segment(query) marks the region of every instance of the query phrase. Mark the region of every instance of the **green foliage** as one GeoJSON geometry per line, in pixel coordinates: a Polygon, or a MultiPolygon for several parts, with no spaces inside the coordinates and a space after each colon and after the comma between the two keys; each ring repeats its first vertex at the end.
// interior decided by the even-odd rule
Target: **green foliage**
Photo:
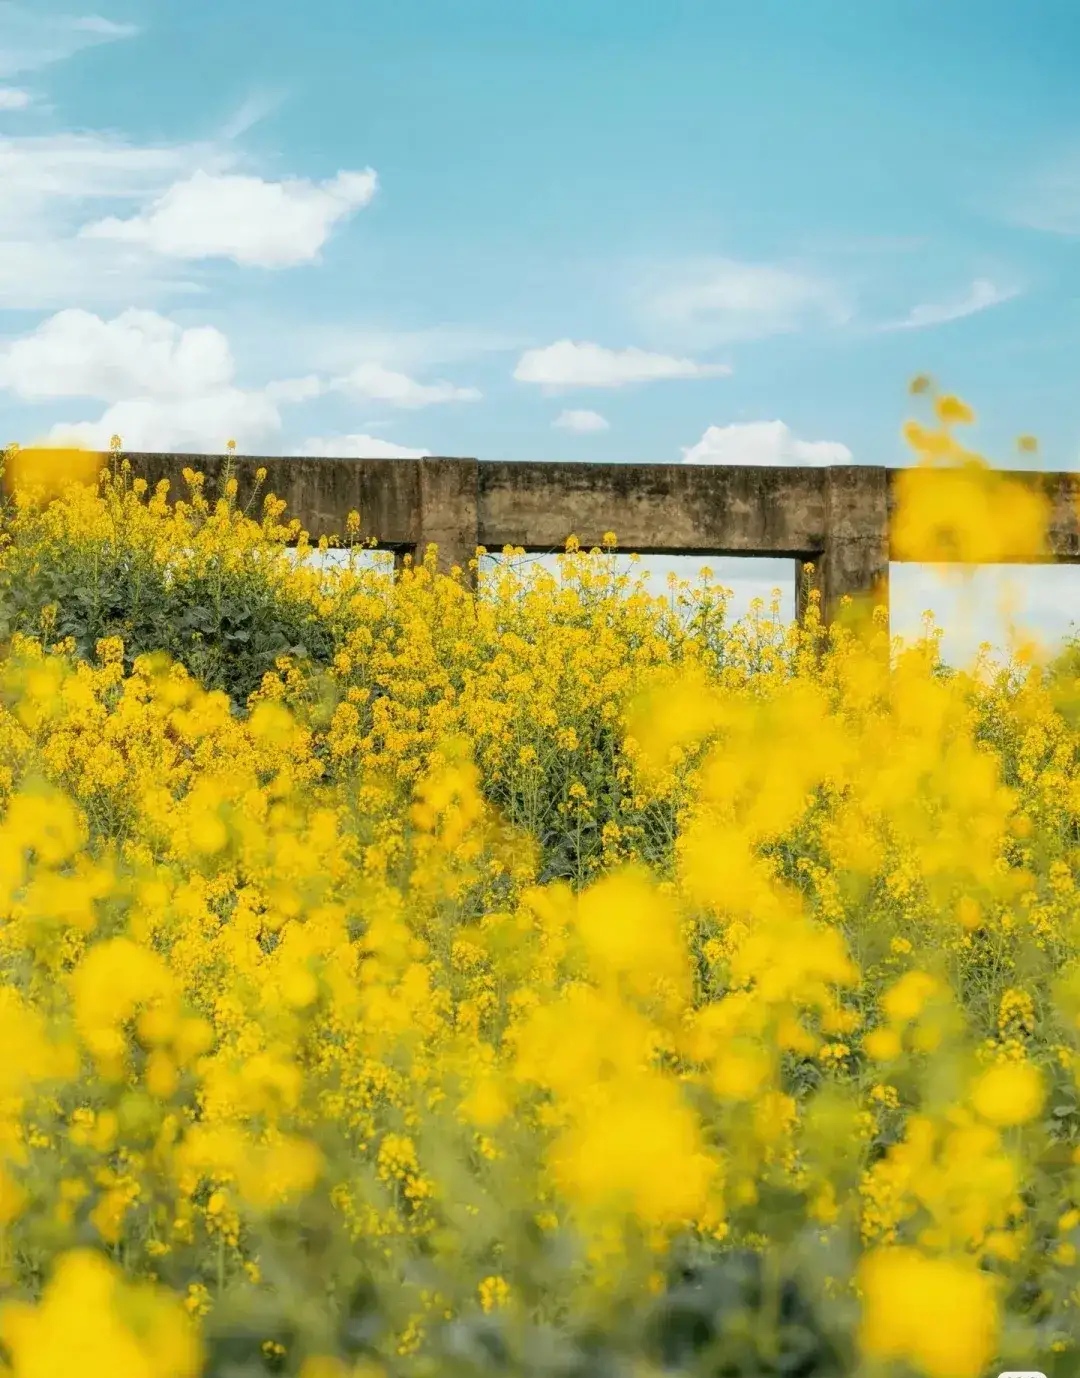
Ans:
{"type": "Polygon", "coordinates": [[[322,666],[333,656],[333,634],[310,605],[275,588],[257,568],[172,568],[122,541],[11,546],[0,568],[0,637],[6,640],[15,632],[43,636],[53,642],[71,638],[76,656],[92,660],[99,638],[121,637],[127,669],[143,653],[164,652],[182,664],[208,688],[222,690],[241,707],[279,657],[287,655],[322,666]]]}

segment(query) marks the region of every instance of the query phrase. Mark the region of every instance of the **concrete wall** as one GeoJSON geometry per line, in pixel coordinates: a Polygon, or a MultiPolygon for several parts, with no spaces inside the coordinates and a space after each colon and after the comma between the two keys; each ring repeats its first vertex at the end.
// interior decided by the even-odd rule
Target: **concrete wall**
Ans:
{"type": "MultiPolygon", "coordinates": [[[[193,467],[206,474],[205,493],[213,499],[227,469],[236,476],[241,506],[255,496],[254,516],[267,492],[281,498],[313,539],[341,536],[350,510],[360,511],[361,533],[403,558],[421,559],[428,543],[438,544],[441,567],[459,565],[466,571],[478,545],[496,553],[508,544],[534,551],[561,549],[570,534],[587,547],[602,544],[604,533],[614,531],[621,549],[646,554],[784,556],[798,560],[802,608],[808,587],[819,589],[826,620],[834,619],[845,595],[887,603],[891,513],[895,508],[895,471],[875,466],[787,467],[481,462],[471,459],[376,460],[202,456],[134,453],[126,455],[134,472],[153,484],[168,479],[171,496],[186,496],[183,469],[193,467]],[[268,474],[257,496],[255,474],[260,467],[268,474]]],[[[1045,491],[1052,507],[1048,553],[1052,559],[1080,562],[1080,475],[1023,472],[1008,477],[1045,491]]]]}

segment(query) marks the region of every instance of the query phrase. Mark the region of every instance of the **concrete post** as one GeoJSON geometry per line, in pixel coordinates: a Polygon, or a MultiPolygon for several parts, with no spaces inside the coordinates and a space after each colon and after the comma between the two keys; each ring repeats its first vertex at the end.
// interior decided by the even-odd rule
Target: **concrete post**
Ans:
{"type": "Polygon", "coordinates": [[[882,466],[830,466],[825,476],[825,549],[804,556],[798,563],[797,609],[800,617],[804,616],[810,590],[815,588],[820,592],[822,622],[828,625],[842,616],[844,597],[851,597],[853,615],[866,614],[879,604],[888,608],[889,544],[888,471],[882,466]],[[806,568],[813,564],[812,575],[806,568]]]}
{"type": "Polygon", "coordinates": [[[447,574],[454,565],[461,566],[464,582],[472,585],[475,572],[468,568],[479,543],[478,462],[474,459],[426,458],[418,461],[418,491],[413,526],[416,533],[415,544],[395,553],[395,568],[402,568],[404,554],[410,554],[415,566],[422,564],[428,545],[434,543],[438,548],[438,569],[447,574]]]}

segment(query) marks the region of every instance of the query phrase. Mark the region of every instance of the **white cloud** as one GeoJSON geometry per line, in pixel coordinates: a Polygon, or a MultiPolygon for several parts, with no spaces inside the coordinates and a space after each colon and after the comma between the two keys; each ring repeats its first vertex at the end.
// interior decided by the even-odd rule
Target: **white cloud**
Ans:
{"type": "Polygon", "coordinates": [[[25,6],[0,0],[0,77],[7,77],[24,72],[36,70],[53,63],[65,60],[85,48],[134,36],[139,31],[135,25],[114,22],[96,15],[74,17],[41,14],[37,7],[25,6]]]}
{"type": "Polygon", "coordinates": [[[128,451],[224,453],[227,441],[234,438],[241,452],[251,452],[281,430],[282,420],[275,403],[262,391],[248,391],[229,386],[201,395],[166,399],[146,397],[124,399],[110,406],[98,420],[78,423],[60,423],[52,427],[47,439],[79,444],[95,449],[107,449],[112,435],[119,435],[128,451]]]}
{"type": "Polygon", "coordinates": [[[167,146],[137,145],[112,136],[89,133],[63,133],[47,135],[0,138],[0,182],[5,190],[0,206],[0,231],[26,227],[33,215],[79,205],[92,200],[143,199],[200,162],[221,168],[234,156],[201,144],[167,146]]]}
{"type": "MultiPolygon", "coordinates": [[[[442,383],[426,385],[374,365],[361,366],[350,378],[331,383],[314,374],[274,380],[255,390],[236,386],[234,358],[226,336],[214,326],[182,327],[154,310],[129,308],[110,320],[78,307],[57,312],[29,333],[0,345],[0,387],[24,402],[91,396],[111,405],[101,418],[54,426],[53,435],[97,446],[119,433],[128,449],[194,449],[219,452],[230,437],[249,446],[281,431],[280,407],[310,401],[341,385],[372,399],[407,409],[480,395],[473,390],[442,383]]],[[[374,454],[396,456],[408,448],[376,440],[374,454]]],[[[367,445],[370,437],[311,442],[332,446],[367,445]]]]}
{"type": "Polygon", "coordinates": [[[106,449],[113,434],[120,436],[126,449],[221,453],[230,438],[243,450],[254,450],[281,433],[281,404],[308,399],[319,381],[311,378],[288,379],[252,389],[236,386],[234,359],[226,336],[214,326],[182,327],[154,311],[129,309],[108,320],[78,308],[57,313],[34,330],[0,348],[0,386],[25,402],[88,396],[109,404],[97,419],[57,423],[46,437],[106,449]]]}
{"type": "Polygon", "coordinates": [[[945,302],[921,304],[914,307],[906,318],[879,326],[882,331],[926,328],[951,322],[974,314],[1015,298],[1019,295],[1019,288],[1003,288],[986,279],[976,279],[963,296],[945,302]]]}
{"type": "Polygon", "coordinates": [[[229,175],[239,155],[227,142],[202,142],[168,146],[140,145],[107,135],[62,133],[53,135],[0,138],[0,308],[48,309],[63,305],[102,306],[148,302],[169,293],[201,290],[177,265],[203,254],[234,254],[239,261],[282,263],[311,257],[349,205],[371,198],[375,174],[345,174],[322,186],[293,180],[277,183],[229,175]],[[173,263],[160,253],[173,233],[178,239],[173,263]],[[151,209],[124,220],[131,204],[151,209]],[[183,214],[195,217],[185,239],[183,214]],[[116,212],[111,219],[96,219],[108,211],[116,212]],[[215,204],[199,207],[200,197],[215,204]]]}
{"type": "Polygon", "coordinates": [[[513,374],[515,379],[554,388],[575,387],[616,387],[655,380],[700,378],[728,374],[731,370],[727,365],[703,364],[689,358],[678,358],[634,348],[613,349],[589,342],[575,342],[565,338],[546,347],[527,350],[520,358],[513,374]]]}
{"type": "MultiPolygon", "coordinates": [[[[137,145],[116,136],[71,131],[0,139],[0,309],[47,309],[63,305],[130,304],[188,285],[164,277],[145,251],[135,252],[131,246],[91,245],[74,237],[79,223],[123,208],[114,203],[132,200],[139,204],[199,167],[221,170],[235,159],[235,152],[209,144],[162,147],[137,145]]],[[[59,15],[41,12],[49,7],[34,0],[21,4],[0,0],[0,82],[63,60],[88,47],[128,38],[138,33],[137,27],[92,14],[59,15]]],[[[0,109],[24,105],[28,94],[13,85],[0,87],[0,109]]]]}
{"type": "Polygon", "coordinates": [[[589,433],[603,431],[609,429],[609,422],[600,414],[592,410],[580,409],[569,409],[563,411],[552,423],[553,427],[580,433],[589,433]]]}
{"type": "Polygon", "coordinates": [[[160,399],[200,396],[230,384],[234,373],[234,363],[226,337],[213,326],[182,328],[154,311],[129,309],[109,321],[83,309],[67,309],[49,318],[30,333],[0,348],[0,386],[24,400],[70,397],[92,397],[113,403],[143,392],[160,399]]]}
{"type": "Polygon", "coordinates": [[[373,172],[343,173],[321,185],[293,178],[278,182],[234,174],[241,153],[228,136],[267,107],[251,101],[217,139],[176,145],[140,145],[109,134],[64,132],[56,134],[0,137],[0,308],[45,310],[64,305],[91,307],[150,302],[177,291],[201,290],[184,265],[206,257],[232,257],[238,262],[278,266],[315,259],[335,224],[373,196],[377,180],[373,172]]]}
{"type": "Polygon", "coordinates": [[[77,241],[45,235],[39,240],[4,240],[0,235],[0,308],[38,311],[55,309],[77,302],[85,306],[119,308],[135,302],[149,304],[166,295],[198,294],[202,288],[171,273],[154,272],[154,266],[132,252],[116,253],[116,246],[80,245],[77,241]]]}
{"type": "Polygon", "coordinates": [[[299,456],[313,456],[335,458],[422,458],[430,455],[431,451],[404,446],[365,434],[347,434],[326,438],[313,437],[305,442],[293,452],[299,456]]]}
{"type": "Polygon", "coordinates": [[[798,331],[816,324],[835,324],[847,318],[848,312],[835,285],[809,273],[768,263],[751,263],[722,258],[696,262],[646,278],[637,293],[639,309],[649,324],[673,337],[692,341],[698,348],[798,331]]]}
{"type": "Polygon", "coordinates": [[[795,436],[785,423],[778,420],[709,427],[695,446],[683,448],[683,462],[690,464],[805,465],[847,464],[853,461],[852,453],[846,445],[832,441],[804,441],[795,436]]]}
{"type": "Polygon", "coordinates": [[[140,146],[107,135],[63,133],[45,136],[0,137],[0,307],[43,310],[65,305],[127,305],[175,290],[195,290],[191,283],[179,280],[144,248],[120,243],[76,238],[77,225],[112,202],[141,202],[197,166],[226,167],[235,154],[206,145],[140,146]]]}
{"type": "Polygon", "coordinates": [[[10,87],[0,87],[0,111],[17,111],[25,109],[32,103],[30,93],[23,89],[10,87]]]}
{"type": "Polygon", "coordinates": [[[336,390],[347,391],[371,401],[379,402],[405,409],[415,409],[448,402],[478,400],[482,395],[475,387],[461,387],[442,380],[429,384],[420,383],[406,374],[388,369],[377,363],[367,362],[359,365],[348,374],[335,380],[331,386],[336,390]]]}
{"type": "Polygon", "coordinates": [[[279,268],[315,260],[335,225],[372,200],[377,188],[377,174],[370,168],[360,172],[339,172],[335,178],[318,184],[298,178],[275,182],[252,176],[210,173],[201,169],[167,189],[145,212],[125,220],[113,216],[84,226],[82,235],[144,246],[161,255],[185,259],[228,258],[242,265],[279,268]]]}

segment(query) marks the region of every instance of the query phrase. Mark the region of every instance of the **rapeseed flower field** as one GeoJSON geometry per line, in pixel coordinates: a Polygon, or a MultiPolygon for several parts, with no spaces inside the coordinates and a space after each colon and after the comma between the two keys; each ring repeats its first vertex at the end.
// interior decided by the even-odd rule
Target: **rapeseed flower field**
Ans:
{"type": "MultiPolygon", "coordinates": [[[[482,576],[478,592],[426,562],[393,583],[355,558],[327,567],[270,494],[259,513],[237,508],[234,484],[211,503],[196,472],[184,497],[149,491],[118,457],[99,478],[96,459],[10,452],[0,551],[0,1257],[0,1358],[13,1378],[331,1378],[690,1374],[974,1378],[1009,1367],[1080,1373],[1080,681],[1073,656],[947,669],[934,639],[892,648],[880,618],[785,626],[765,607],[734,623],[710,580],[658,598],[603,550],[567,549],[557,574],[508,566],[482,576]]],[[[1047,514],[962,447],[963,403],[938,396],[932,421],[909,429],[917,458],[901,490],[897,540],[937,558],[1038,558],[1047,514]],[[923,474],[948,467],[947,499],[928,500],[923,474]]]]}

